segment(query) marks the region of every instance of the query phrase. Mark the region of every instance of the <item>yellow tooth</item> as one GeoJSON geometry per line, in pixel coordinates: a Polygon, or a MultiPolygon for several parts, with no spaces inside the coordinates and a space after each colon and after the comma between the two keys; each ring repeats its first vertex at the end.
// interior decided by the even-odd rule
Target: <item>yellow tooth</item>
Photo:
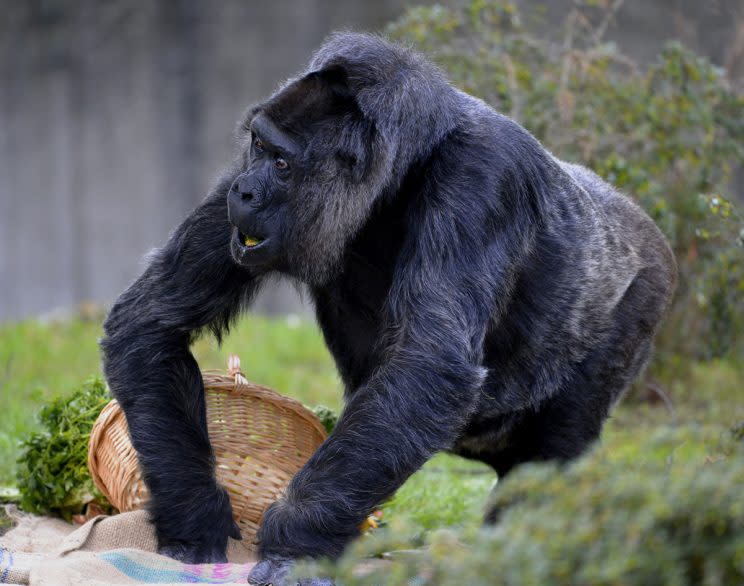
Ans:
{"type": "Polygon", "coordinates": [[[249,236],[245,236],[244,242],[245,246],[252,247],[257,245],[257,244],[261,241],[257,239],[249,236]]]}

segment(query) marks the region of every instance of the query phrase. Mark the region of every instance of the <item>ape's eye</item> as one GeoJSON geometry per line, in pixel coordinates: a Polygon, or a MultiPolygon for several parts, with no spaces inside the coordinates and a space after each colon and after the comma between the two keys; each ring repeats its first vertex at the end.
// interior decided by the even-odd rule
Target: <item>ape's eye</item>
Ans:
{"type": "Polygon", "coordinates": [[[288,168],[289,166],[288,162],[282,157],[278,155],[275,159],[275,166],[277,169],[284,170],[288,168]]]}
{"type": "Polygon", "coordinates": [[[256,137],[254,140],[254,149],[259,152],[263,151],[264,147],[263,143],[260,138],[256,137]]]}

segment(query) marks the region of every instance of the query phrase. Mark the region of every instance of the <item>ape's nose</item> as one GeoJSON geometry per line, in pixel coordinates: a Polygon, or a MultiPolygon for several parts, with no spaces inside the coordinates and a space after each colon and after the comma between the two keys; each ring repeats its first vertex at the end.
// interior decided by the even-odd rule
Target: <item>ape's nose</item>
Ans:
{"type": "Polygon", "coordinates": [[[248,224],[255,222],[255,215],[259,210],[263,200],[260,196],[256,178],[246,173],[244,173],[234,180],[227,197],[229,222],[243,230],[248,224]]]}
{"type": "Polygon", "coordinates": [[[242,175],[236,179],[231,188],[231,192],[233,192],[239,197],[241,201],[250,201],[254,199],[254,186],[252,181],[249,181],[245,175],[242,175]]]}

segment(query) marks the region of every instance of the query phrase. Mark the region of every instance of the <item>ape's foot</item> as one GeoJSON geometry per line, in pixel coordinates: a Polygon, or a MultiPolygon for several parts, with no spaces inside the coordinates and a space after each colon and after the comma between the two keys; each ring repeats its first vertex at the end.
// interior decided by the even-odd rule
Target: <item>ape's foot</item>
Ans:
{"type": "Polygon", "coordinates": [[[297,580],[290,580],[289,577],[292,571],[293,565],[292,560],[284,559],[264,559],[255,566],[248,577],[248,582],[253,585],[258,586],[333,586],[333,581],[327,578],[304,578],[297,580]]]}

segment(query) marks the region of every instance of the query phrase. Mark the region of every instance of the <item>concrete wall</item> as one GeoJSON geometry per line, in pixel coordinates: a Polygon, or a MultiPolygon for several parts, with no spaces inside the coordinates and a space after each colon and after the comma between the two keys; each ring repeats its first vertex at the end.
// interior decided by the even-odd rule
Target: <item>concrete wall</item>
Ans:
{"type": "MultiPolygon", "coordinates": [[[[402,12],[407,0],[4,0],[0,9],[0,320],[27,316],[86,301],[108,303],[142,271],[141,257],[159,243],[203,197],[220,168],[231,159],[233,126],[246,107],[270,93],[281,80],[302,68],[310,53],[331,30],[339,28],[378,29],[402,12]]],[[[667,38],[677,37],[735,71],[744,71],[744,23],[743,0],[655,0],[626,0],[606,36],[641,61],[652,57],[667,38]]],[[[573,0],[521,0],[526,18],[542,16],[544,34],[552,34],[573,0]]],[[[302,311],[295,292],[281,287],[268,290],[255,306],[259,312],[302,311]]]]}
{"type": "MultiPolygon", "coordinates": [[[[280,81],[303,67],[310,53],[330,31],[338,28],[377,29],[402,12],[403,0],[348,1],[344,0],[201,1],[197,0],[43,0],[5,0],[0,11],[0,319],[17,318],[88,300],[108,303],[142,271],[142,255],[161,242],[202,198],[222,166],[231,160],[233,126],[247,106],[270,93],[280,81]]],[[[296,310],[300,307],[294,291],[274,288],[260,299],[256,309],[267,312],[296,310]]]]}

